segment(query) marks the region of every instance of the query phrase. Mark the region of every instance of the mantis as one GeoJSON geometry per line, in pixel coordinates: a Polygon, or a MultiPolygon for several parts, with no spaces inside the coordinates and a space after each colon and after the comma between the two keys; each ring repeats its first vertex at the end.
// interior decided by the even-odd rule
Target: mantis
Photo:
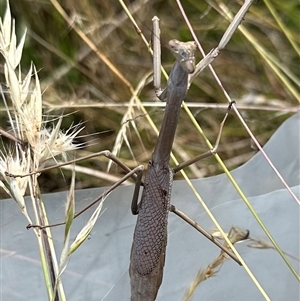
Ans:
{"type": "Polygon", "coordinates": [[[188,75],[194,71],[195,65],[195,59],[194,54],[196,47],[194,42],[183,43],[173,39],[169,43],[172,53],[176,56],[176,61],[172,68],[167,87],[159,96],[160,99],[167,99],[167,104],[162,125],[156,145],[151,160],[148,165],[148,169],[144,183],[144,188],[141,200],[137,205],[137,198],[140,181],[137,181],[132,208],[133,215],[138,213],[138,217],[134,233],[129,272],[130,271],[132,296],[130,300],[155,300],[158,289],[162,281],[164,263],[165,261],[165,250],[167,242],[167,222],[170,205],[171,191],[174,171],[170,167],[169,160],[179,115],[181,104],[187,92],[188,75]]]}

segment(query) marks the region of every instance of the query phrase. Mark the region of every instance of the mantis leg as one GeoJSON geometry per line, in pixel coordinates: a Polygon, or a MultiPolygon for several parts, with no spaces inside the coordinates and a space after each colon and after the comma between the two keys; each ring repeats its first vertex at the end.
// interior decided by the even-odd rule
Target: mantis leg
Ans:
{"type": "Polygon", "coordinates": [[[152,20],[153,24],[153,33],[152,37],[153,51],[153,82],[155,90],[155,92],[158,98],[162,93],[161,86],[161,51],[160,36],[159,19],[156,15],[152,20]]]}
{"type": "MultiPolygon", "coordinates": [[[[126,175],[116,182],[108,189],[104,192],[87,206],[83,209],[75,214],[74,219],[80,215],[94,205],[100,201],[116,188],[122,184],[125,181],[130,178],[132,178],[137,181],[137,182],[133,198],[137,200],[139,191],[138,187],[143,184],[142,179],[141,181],[143,171],[144,169],[143,165],[139,165],[132,170],[123,163],[109,151],[106,150],[92,155],[86,156],[82,158],[69,161],[55,166],[51,166],[37,172],[41,173],[46,170],[63,166],[71,164],[77,162],[89,159],[93,157],[100,156],[104,156],[110,159],[120,166],[123,170],[127,172],[126,175]]],[[[27,229],[33,227],[37,227],[41,229],[49,227],[59,226],[65,224],[65,222],[44,226],[28,224],[27,229]]],[[[9,175],[12,176],[27,176],[25,175],[9,175]]],[[[136,204],[136,208],[138,207],[136,204]]]]}
{"type": "Polygon", "coordinates": [[[182,219],[189,224],[203,235],[216,245],[224,252],[227,254],[240,265],[242,265],[241,263],[234,253],[229,250],[212,235],[204,229],[196,222],[187,216],[186,214],[179,210],[173,205],[170,206],[170,211],[172,212],[178,216],[182,219]]]}
{"type": "MultiPolygon", "coordinates": [[[[185,214],[179,210],[173,205],[170,206],[170,211],[174,213],[182,219],[193,227],[211,241],[218,246],[221,250],[227,254],[240,265],[241,265],[241,263],[235,255],[218,241],[218,240],[205,230],[198,224],[193,220],[190,218],[185,214]]],[[[218,134],[216,144],[211,150],[192,159],[182,163],[178,165],[173,169],[174,173],[175,173],[188,166],[200,160],[208,157],[212,155],[216,152],[219,145],[223,128],[226,120],[229,114],[232,104],[231,102],[228,107],[227,111],[221,123],[220,129],[218,134]]]]}
{"type": "Polygon", "coordinates": [[[221,136],[225,122],[228,116],[231,109],[232,105],[234,102],[231,102],[228,107],[227,111],[221,123],[220,128],[215,145],[212,149],[208,151],[203,154],[197,156],[178,165],[174,168],[173,167],[173,172],[176,173],[182,169],[189,166],[194,163],[199,161],[205,158],[212,156],[217,151],[221,137],[221,136]]]}
{"type": "Polygon", "coordinates": [[[137,215],[139,207],[138,200],[140,188],[141,184],[142,186],[142,181],[143,169],[141,169],[136,173],[137,175],[134,192],[131,205],[131,211],[133,215],[137,215]]]}

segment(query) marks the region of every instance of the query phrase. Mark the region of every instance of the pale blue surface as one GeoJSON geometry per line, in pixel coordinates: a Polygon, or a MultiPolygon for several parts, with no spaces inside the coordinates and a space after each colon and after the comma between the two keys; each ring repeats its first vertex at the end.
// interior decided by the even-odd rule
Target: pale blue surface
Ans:
{"type": "MultiPolygon", "coordinates": [[[[91,301],[102,300],[108,301],[129,300],[130,294],[128,269],[133,230],[137,218],[130,213],[130,203],[133,190],[133,185],[116,189],[104,203],[105,210],[97,222],[91,236],[71,258],[63,279],[68,301],[87,300],[91,301]]],[[[10,200],[0,201],[0,223],[1,227],[0,238],[1,257],[0,268],[0,301],[26,300],[35,301],[47,300],[39,259],[36,239],[32,231],[26,229],[27,222],[14,202],[10,200]]],[[[282,185],[274,173],[260,154],[256,154],[250,161],[232,173],[265,224],[283,250],[299,258],[299,207],[282,185]]],[[[174,215],[169,215],[169,232],[164,280],[156,300],[172,301],[181,300],[184,292],[200,268],[205,268],[220,252],[214,245],[174,215]]],[[[232,225],[250,230],[251,237],[266,237],[263,232],[228,180],[225,175],[192,181],[224,229],[228,230],[232,225]]],[[[276,251],[251,249],[243,243],[237,245],[238,250],[269,296],[273,300],[299,300],[299,284],[276,251]]],[[[210,300],[241,301],[264,300],[244,269],[232,261],[226,261],[217,276],[206,281],[198,287],[193,300],[210,300]]],[[[300,118],[298,113],[284,123],[265,146],[266,151],[296,195],[300,197],[300,179],[299,140],[300,118]]],[[[172,193],[172,203],[189,215],[205,228],[210,229],[214,227],[190,189],[184,181],[175,181],[172,193]]],[[[61,221],[64,213],[64,203],[67,193],[57,193],[44,196],[51,222],[61,221]]],[[[100,194],[103,189],[89,189],[76,192],[77,210],[83,207],[100,194]]],[[[90,216],[90,212],[74,222],[72,240],[90,216]]],[[[53,230],[56,245],[61,247],[63,238],[63,227],[53,230]]],[[[295,269],[299,272],[299,262],[289,258],[295,269]]]]}

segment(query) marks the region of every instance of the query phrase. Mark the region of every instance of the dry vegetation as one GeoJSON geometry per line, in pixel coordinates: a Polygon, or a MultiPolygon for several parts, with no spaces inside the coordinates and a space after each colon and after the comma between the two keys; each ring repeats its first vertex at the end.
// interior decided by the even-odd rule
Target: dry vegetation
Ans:
{"type": "MultiPolygon", "coordinates": [[[[20,0],[11,2],[11,10],[19,33],[27,26],[28,32],[22,62],[22,70],[25,74],[33,60],[37,68],[43,93],[43,108],[49,119],[62,113],[71,115],[64,119],[62,127],[66,129],[73,123],[84,122],[85,127],[77,141],[88,146],[76,153],[76,158],[105,149],[113,149],[116,138],[121,126],[122,119],[127,110],[131,94],[128,88],[87,45],[73,28],[79,27],[131,85],[135,88],[152,69],[152,60],[147,48],[126,16],[118,1],[59,1],[62,7],[71,20],[69,25],[54,6],[54,1],[30,1],[20,0]]],[[[271,69],[267,61],[241,33],[237,33],[214,63],[214,67],[228,93],[235,99],[246,121],[261,144],[265,143],[280,124],[293,113],[291,109],[298,106],[299,97],[291,92],[297,85],[281,71],[286,68],[295,78],[299,78],[298,57],[297,52],[291,45],[286,36],[290,35],[292,40],[297,44],[297,23],[296,0],[272,2],[274,7],[284,25],[288,28],[286,32],[280,27],[262,0],[254,4],[244,23],[260,45],[274,56],[279,65],[279,75],[271,69]],[[287,81],[279,77],[283,74],[287,81]]],[[[226,108],[226,101],[220,89],[207,68],[194,82],[189,91],[186,102],[196,104],[191,110],[213,144],[226,108]],[[211,104],[222,108],[209,108],[211,104]]],[[[137,0],[127,4],[147,39],[151,39],[151,18],[156,14],[161,20],[162,44],[166,45],[168,40],[172,38],[190,40],[191,36],[177,6],[174,1],[141,1],[137,0]]],[[[184,3],[185,10],[203,47],[207,51],[216,46],[229,23],[216,11],[219,1],[201,1],[191,0],[184,3]]],[[[124,142],[120,150],[119,157],[131,167],[148,162],[155,142],[155,134],[138,108],[131,108],[131,118],[136,118],[135,123],[140,139],[130,123],[126,133],[130,149],[124,142]]],[[[225,126],[221,142],[219,153],[231,169],[247,161],[255,152],[251,147],[251,142],[246,132],[232,114],[225,126]]],[[[207,147],[185,113],[181,113],[174,149],[179,161],[183,161],[207,150],[207,147]]],[[[55,169],[40,176],[42,192],[50,192],[67,189],[71,172],[64,170],[55,169]]],[[[191,178],[206,176],[220,172],[220,169],[212,158],[197,164],[197,168],[187,170],[191,178]]],[[[89,176],[83,173],[77,173],[76,188],[83,188],[110,185],[109,181],[89,176]]],[[[155,104],[156,101],[151,82],[147,82],[140,94],[141,101],[155,104]]],[[[98,171],[106,171],[107,160],[99,157],[83,163],[84,166],[98,171]]],[[[161,107],[147,107],[148,113],[159,127],[163,113],[161,107]]],[[[162,48],[162,63],[168,71],[174,60],[168,49],[162,48]]],[[[240,5],[234,1],[225,1],[231,11],[236,12],[240,5]]],[[[2,110],[1,127],[7,129],[7,118],[2,110]]],[[[122,172],[114,166],[109,173],[117,175],[122,172]]],[[[1,12],[5,9],[5,1],[1,1],[1,12]]],[[[198,53],[198,61],[202,57],[198,53]]]]}

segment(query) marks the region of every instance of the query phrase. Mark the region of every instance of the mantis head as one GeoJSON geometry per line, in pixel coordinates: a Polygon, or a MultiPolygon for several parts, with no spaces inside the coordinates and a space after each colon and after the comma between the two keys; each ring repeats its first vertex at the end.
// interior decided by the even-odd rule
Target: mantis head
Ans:
{"type": "Polygon", "coordinates": [[[180,64],[183,69],[188,73],[193,73],[195,69],[195,56],[194,54],[197,48],[196,43],[192,41],[188,42],[181,42],[175,39],[169,41],[169,46],[172,52],[176,59],[180,64]]]}

